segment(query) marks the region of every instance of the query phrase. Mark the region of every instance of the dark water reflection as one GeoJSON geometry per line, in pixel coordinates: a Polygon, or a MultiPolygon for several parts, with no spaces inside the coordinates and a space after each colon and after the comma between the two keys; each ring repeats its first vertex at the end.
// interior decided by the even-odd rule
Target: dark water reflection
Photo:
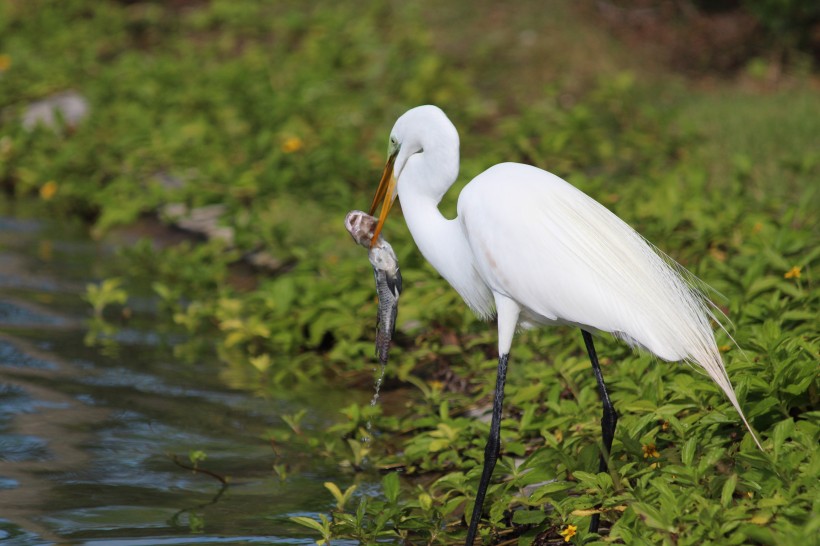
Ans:
{"type": "Polygon", "coordinates": [[[322,427],[346,402],[344,393],[303,393],[264,398],[222,386],[218,362],[179,363],[150,327],[134,327],[118,336],[118,350],[104,353],[83,343],[89,308],[81,299],[86,283],[103,275],[111,254],[107,245],[85,239],[81,232],[16,214],[0,205],[0,544],[100,544],[123,545],[172,544],[313,544],[314,538],[287,517],[328,511],[330,498],[321,483],[328,480],[346,482],[334,466],[280,445],[276,455],[266,439],[266,430],[284,427],[280,415],[310,408],[306,426],[322,427]],[[213,478],[184,470],[173,463],[168,453],[177,453],[185,463],[190,450],[202,450],[209,456],[201,466],[232,479],[227,489],[213,478]],[[297,470],[282,481],[272,470],[273,464],[285,464],[297,470]]]}

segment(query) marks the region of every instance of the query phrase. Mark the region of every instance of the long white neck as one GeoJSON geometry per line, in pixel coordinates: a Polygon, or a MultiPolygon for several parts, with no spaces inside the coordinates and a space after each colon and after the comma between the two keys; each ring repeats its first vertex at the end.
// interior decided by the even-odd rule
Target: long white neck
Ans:
{"type": "Polygon", "coordinates": [[[489,317],[493,312],[492,296],[475,269],[471,250],[458,219],[447,220],[437,208],[440,200],[455,180],[458,172],[458,145],[451,149],[444,147],[431,147],[411,156],[408,160],[398,179],[398,194],[405,220],[413,238],[422,254],[433,266],[456,290],[473,310],[482,317],[489,317]]]}

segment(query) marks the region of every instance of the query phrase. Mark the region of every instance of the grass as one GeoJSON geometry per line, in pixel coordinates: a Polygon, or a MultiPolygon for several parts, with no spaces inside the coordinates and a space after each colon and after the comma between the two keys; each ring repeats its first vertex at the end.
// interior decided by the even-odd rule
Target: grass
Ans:
{"type": "MultiPolygon", "coordinates": [[[[817,136],[820,104],[813,75],[803,75],[774,91],[746,83],[689,81],[668,73],[613,38],[570,2],[523,2],[515,12],[490,4],[394,5],[377,2],[213,2],[128,3],[69,0],[62,2],[5,2],[0,14],[0,184],[17,198],[40,202],[45,215],[83,218],[96,237],[172,202],[226,205],[222,222],[236,231],[235,248],[216,241],[158,249],[148,240],[121,252],[118,276],[88,290],[91,343],[110,343],[111,332],[128,320],[120,302],[147,286],[157,305],[157,325],[188,334],[175,348],[180,359],[195,362],[200,352],[217,350],[234,385],[276,393],[317,382],[344,389],[370,389],[375,308],[369,266],[340,226],[346,210],[367,206],[378,177],[390,125],[404,109],[426,101],[440,104],[461,130],[463,159],[457,189],[486,167],[503,159],[533,163],[558,173],[598,199],[718,291],[717,302],[735,324],[718,340],[742,405],[765,445],[759,453],[723,395],[702,375],[687,366],[661,364],[604,336],[598,349],[620,418],[609,474],[597,474],[600,408],[579,333],[562,328],[519,334],[509,370],[502,452],[480,533],[486,542],[605,544],[811,544],[818,532],[818,299],[817,136]],[[89,98],[92,114],[77,127],[25,131],[18,121],[28,102],[72,88],[89,98]],[[262,248],[293,265],[286,273],[259,277],[252,288],[231,284],[234,264],[244,252],[262,248]],[[592,510],[600,510],[608,532],[594,537],[585,531],[592,510]]],[[[329,457],[350,470],[350,483],[329,485],[326,516],[298,519],[322,540],[345,538],[449,544],[464,540],[463,512],[471,510],[488,426],[474,415],[487,409],[495,365],[493,326],[478,322],[418,253],[402,223],[393,218],[386,231],[401,261],[405,287],[383,405],[350,404],[328,432],[307,438],[297,425],[303,415],[285,416],[290,431],[272,433],[275,441],[294,443],[313,456],[329,457]],[[380,493],[364,486],[374,469],[384,472],[380,493]]],[[[447,214],[454,212],[455,190],[442,203],[447,214]]]]}
{"type": "Polygon", "coordinates": [[[781,200],[787,205],[792,204],[796,195],[805,195],[805,176],[816,172],[818,157],[805,147],[820,131],[820,121],[813,113],[817,107],[816,92],[809,87],[762,94],[758,92],[739,90],[718,90],[714,92],[701,92],[681,106],[680,118],[707,136],[694,161],[711,167],[710,176],[712,180],[724,180],[731,177],[731,169],[739,168],[755,172],[748,180],[754,184],[748,188],[758,202],[781,200]]]}

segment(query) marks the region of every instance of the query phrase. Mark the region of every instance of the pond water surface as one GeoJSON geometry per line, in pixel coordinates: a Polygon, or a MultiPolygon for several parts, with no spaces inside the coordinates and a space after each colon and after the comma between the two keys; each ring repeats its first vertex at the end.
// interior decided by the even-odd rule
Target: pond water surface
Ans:
{"type": "Polygon", "coordinates": [[[281,415],[309,408],[302,427],[325,427],[348,402],[345,393],[311,392],[263,397],[244,390],[227,388],[220,375],[225,371],[214,358],[190,364],[177,361],[164,337],[151,330],[151,320],[133,321],[117,335],[117,346],[103,350],[84,344],[90,308],[82,299],[86,284],[104,275],[112,257],[111,244],[90,241],[80,229],[71,229],[39,219],[23,217],[5,206],[0,209],[0,544],[101,544],[124,545],[171,544],[313,544],[316,537],[287,518],[329,511],[332,499],[322,485],[325,480],[348,482],[334,465],[282,445],[275,450],[266,439],[266,430],[284,427],[281,415]],[[208,457],[200,466],[231,479],[227,488],[210,476],[185,470],[174,463],[171,453],[187,464],[190,450],[203,450],[208,457]],[[273,470],[273,464],[286,465],[291,470],[283,480],[273,470]]]}

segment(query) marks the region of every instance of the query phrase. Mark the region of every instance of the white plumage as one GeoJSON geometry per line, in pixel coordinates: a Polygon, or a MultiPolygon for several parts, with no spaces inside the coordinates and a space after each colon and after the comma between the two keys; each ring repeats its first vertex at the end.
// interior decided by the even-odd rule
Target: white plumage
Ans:
{"type": "MultiPolygon", "coordinates": [[[[728,378],[710,325],[710,302],[680,275],[677,264],[661,257],[639,234],[599,203],[559,177],[533,166],[511,163],[495,165],[472,180],[459,195],[456,219],[448,220],[438,211],[438,203],[457,177],[459,165],[459,141],[457,131],[442,111],[435,106],[419,106],[399,117],[391,133],[390,156],[370,213],[383,201],[376,239],[396,195],[401,199],[405,220],[420,251],[477,314],[486,318],[497,312],[499,336],[499,354],[505,357],[503,373],[500,366],[496,394],[499,415],[507,356],[517,325],[568,324],[589,332],[608,332],[667,361],[688,361],[701,366],[726,394],[751,432],[728,378]]],[[[475,520],[469,538],[475,534],[475,520]]]]}
{"type": "Polygon", "coordinates": [[[511,299],[521,307],[521,320],[533,324],[569,324],[591,331],[608,332],[667,361],[689,361],[702,366],[726,394],[745,423],[745,418],[729,381],[711,328],[709,302],[696,290],[633,229],[603,206],[564,180],[550,173],[528,165],[505,163],[493,167],[478,176],[463,189],[458,202],[458,217],[479,277],[491,292],[511,299]]]}

